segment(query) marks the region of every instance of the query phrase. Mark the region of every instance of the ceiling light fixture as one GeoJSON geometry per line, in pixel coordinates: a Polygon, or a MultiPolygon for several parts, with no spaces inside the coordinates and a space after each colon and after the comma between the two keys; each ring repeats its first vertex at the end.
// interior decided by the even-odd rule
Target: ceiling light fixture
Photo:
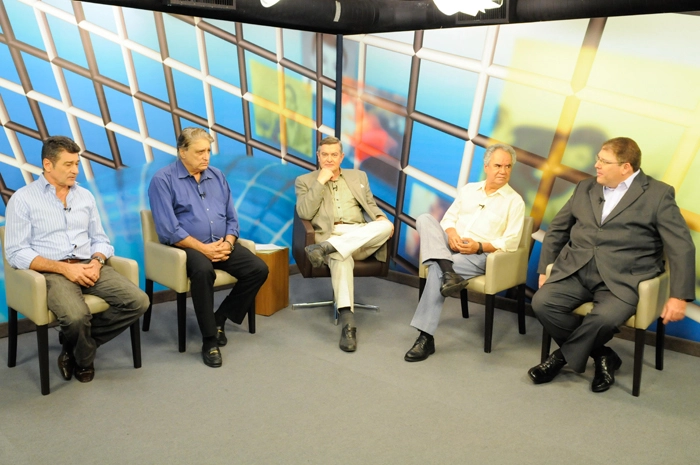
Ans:
{"type": "Polygon", "coordinates": [[[504,0],[434,0],[435,4],[440,11],[446,15],[453,15],[458,12],[461,12],[471,16],[475,16],[480,12],[484,12],[488,9],[498,8],[502,6],[504,0]]]}

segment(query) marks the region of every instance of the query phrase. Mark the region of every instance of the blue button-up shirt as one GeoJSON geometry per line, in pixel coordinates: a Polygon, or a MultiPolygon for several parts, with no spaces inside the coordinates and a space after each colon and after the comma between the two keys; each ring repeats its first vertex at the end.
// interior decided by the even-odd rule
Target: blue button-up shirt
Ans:
{"type": "Polygon", "coordinates": [[[11,197],[6,210],[6,224],[5,251],[9,264],[18,269],[29,269],[31,263],[38,255],[51,260],[76,259],[87,259],[97,252],[101,253],[108,258],[112,256],[114,251],[103,229],[95,200],[90,192],[76,184],[71,187],[66,198],[66,208],[56,195],[56,189],[42,175],[34,182],[16,191],[11,197]]]}
{"type": "Polygon", "coordinates": [[[148,193],[157,233],[161,243],[170,245],[175,244],[190,236],[204,243],[214,242],[230,234],[239,237],[239,225],[228,183],[220,169],[209,167],[201,173],[199,184],[179,160],[157,171],[150,184],[148,193]]]}

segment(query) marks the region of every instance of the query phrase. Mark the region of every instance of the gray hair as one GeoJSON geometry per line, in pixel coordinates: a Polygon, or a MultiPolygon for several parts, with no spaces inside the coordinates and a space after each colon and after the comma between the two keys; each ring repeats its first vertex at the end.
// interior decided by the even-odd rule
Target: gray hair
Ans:
{"type": "Polygon", "coordinates": [[[516,161],[516,153],[514,149],[510,146],[505,144],[499,144],[495,144],[488,147],[484,155],[484,166],[489,165],[492,155],[496,150],[502,150],[510,154],[511,158],[511,165],[515,165],[516,161]]]}
{"type": "Polygon", "coordinates": [[[207,139],[211,144],[214,140],[213,137],[206,131],[204,129],[195,127],[188,127],[183,129],[177,140],[177,150],[179,155],[181,149],[186,150],[195,140],[202,139],[207,139]]]}

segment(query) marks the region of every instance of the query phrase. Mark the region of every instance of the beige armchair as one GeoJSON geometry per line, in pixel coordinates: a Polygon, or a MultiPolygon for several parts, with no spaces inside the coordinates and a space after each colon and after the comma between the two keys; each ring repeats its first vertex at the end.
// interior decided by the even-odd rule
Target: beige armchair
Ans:
{"type": "MultiPolygon", "coordinates": [[[[153,293],[153,283],[156,282],[175,291],[177,295],[178,347],[180,352],[186,352],[186,298],[190,288],[190,281],[186,273],[186,254],[183,250],[160,243],[156,231],[151,210],[141,210],[141,218],[144,248],[146,287],[145,291],[152,303],[153,293]]],[[[216,270],[215,288],[236,283],[236,278],[221,270],[216,270]]],[[[255,310],[254,305],[248,312],[248,327],[251,334],[255,334],[255,310]]],[[[255,253],[255,246],[254,242],[240,238],[235,242],[255,253]]],[[[143,331],[149,331],[152,308],[151,304],[144,316],[143,331]]]]}
{"type": "MultiPolygon", "coordinates": [[[[515,252],[497,252],[489,254],[486,261],[486,274],[472,278],[460,296],[463,318],[469,318],[467,290],[472,290],[485,295],[485,325],[484,352],[491,353],[495,301],[495,294],[513,288],[517,288],[517,305],[519,329],[520,334],[526,334],[525,315],[525,293],[531,236],[533,225],[533,219],[527,215],[524,219],[524,226],[519,245],[515,252]]],[[[422,295],[427,276],[427,267],[421,263],[419,269],[419,296],[422,295]]]]}
{"type": "MultiPolygon", "coordinates": [[[[48,325],[56,321],[56,316],[47,308],[47,292],[45,279],[42,274],[32,270],[18,270],[11,267],[3,254],[6,298],[8,307],[8,367],[16,366],[18,326],[18,313],[22,314],[36,325],[36,332],[37,336],[41,391],[43,395],[48,395],[50,391],[48,363],[48,325]]],[[[134,260],[113,256],[106,262],[119,273],[138,286],[139,280],[138,264],[134,260]]],[[[140,368],[142,364],[141,357],[139,322],[135,321],[130,328],[134,368],[140,368]]],[[[107,310],[109,306],[105,301],[98,297],[90,295],[84,295],[85,301],[93,315],[107,310]]],[[[0,228],[0,238],[4,247],[5,235],[5,226],[0,228]]]]}
{"type": "MultiPolygon", "coordinates": [[[[657,324],[656,337],[656,370],[663,370],[663,361],[665,337],[665,325],[660,317],[664,306],[670,295],[670,274],[667,266],[665,271],[660,275],[654,278],[640,282],[638,286],[639,300],[636,313],[626,321],[625,326],[635,329],[635,340],[632,395],[638,398],[640,391],[641,379],[646,332],[647,328],[656,320],[657,324]]],[[[541,358],[542,363],[548,358],[551,346],[551,337],[543,328],[543,334],[541,358]]],[[[576,308],[573,313],[584,316],[591,312],[594,306],[591,301],[576,308]]],[[[550,274],[553,264],[547,266],[546,275],[548,279],[550,274]]]]}

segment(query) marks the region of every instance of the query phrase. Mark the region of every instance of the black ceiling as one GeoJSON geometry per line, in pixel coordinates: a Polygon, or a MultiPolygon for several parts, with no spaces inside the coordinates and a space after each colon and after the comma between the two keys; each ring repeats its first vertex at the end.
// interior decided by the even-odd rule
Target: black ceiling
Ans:
{"type": "Polygon", "coordinates": [[[502,7],[481,13],[475,18],[462,14],[446,16],[435,7],[432,0],[283,0],[269,8],[262,7],[260,0],[132,0],[103,1],[98,0],[89,2],[172,13],[317,32],[346,35],[351,34],[444,28],[494,24],[519,23],[583,18],[694,11],[700,9],[700,0],[503,0],[502,7]]]}

